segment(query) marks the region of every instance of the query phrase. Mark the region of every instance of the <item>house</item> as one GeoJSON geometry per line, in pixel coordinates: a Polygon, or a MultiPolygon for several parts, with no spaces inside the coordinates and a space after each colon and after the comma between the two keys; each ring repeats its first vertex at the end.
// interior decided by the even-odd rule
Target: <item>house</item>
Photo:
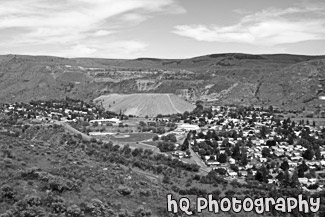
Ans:
{"type": "Polygon", "coordinates": [[[267,162],[267,158],[259,158],[260,162],[263,163],[267,162]]]}
{"type": "Polygon", "coordinates": [[[229,171],[228,174],[228,176],[234,178],[238,176],[238,173],[233,171],[229,171]]]}
{"type": "Polygon", "coordinates": [[[232,158],[229,158],[228,162],[229,160],[229,164],[235,164],[236,162],[236,160],[232,158]]]}
{"type": "Polygon", "coordinates": [[[305,185],[309,184],[308,183],[308,178],[298,178],[299,183],[305,185]]]}
{"type": "Polygon", "coordinates": [[[241,176],[247,177],[248,173],[248,172],[243,170],[243,171],[238,172],[242,175],[241,176]]]}
{"type": "Polygon", "coordinates": [[[298,163],[296,162],[288,162],[289,166],[292,167],[297,167],[298,165],[298,163]]]}
{"type": "Polygon", "coordinates": [[[206,161],[206,164],[209,166],[220,166],[220,162],[216,161],[206,161]]]}
{"type": "Polygon", "coordinates": [[[297,157],[291,157],[291,160],[297,162],[304,160],[303,159],[303,157],[299,156],[295,156],[297,157]]]}
{"type": "Polygon", "coordinates": [[[272,179],[268,179],[268,184],[277,184],[278,182],[278,180],[273,178],[272,179]]]}
{"type": "Polygon", "coordinates": [[[310,185],[313,185],[317,183],[317,179],[315,178],[310,178],[308,181],[310,185]]]}
{"type": "Polygon", "coordinates": [[[178,150],[172,153],[172,154],[177,157],[180,158],[186,157],[186,153],[182,151],[178,150]]]}

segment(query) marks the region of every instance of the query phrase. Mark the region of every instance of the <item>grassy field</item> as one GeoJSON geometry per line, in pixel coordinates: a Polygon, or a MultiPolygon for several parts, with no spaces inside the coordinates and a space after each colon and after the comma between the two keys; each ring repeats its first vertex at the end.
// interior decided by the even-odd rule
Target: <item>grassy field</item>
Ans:
{"type": "Polygon", "coordinates": [[[121,134],[114,136],[115,135],[108,136],[112,141],[125,142],[139,142],[145,140],[151,139],[155,134],[153,133],[133,133],[129,134],[121,134]],[[123,135],[127,135],[127,137],[123,137],[123,135]]]}
{"type": "Polygon", "coordinates": [[[144,141],[146,142],[142,142],[142,143],[153,146],[157,147],[158,145],[158,141],[144,141]]]}
{"type": "Polygon", "coordinates": [[[127,115],[135,115],[140,117],[144,117],[146,116],[150,117],[154,117],[160,114],[165,115],[170,114],[183,113],[186,111],[191,111],[196,107],[173,94],[111,94],[109,95],[104,95],[97,98],[94,101],[99,103],[100,102],[103,104],[104,108],[118,113],[121,111],[127,115]]]}

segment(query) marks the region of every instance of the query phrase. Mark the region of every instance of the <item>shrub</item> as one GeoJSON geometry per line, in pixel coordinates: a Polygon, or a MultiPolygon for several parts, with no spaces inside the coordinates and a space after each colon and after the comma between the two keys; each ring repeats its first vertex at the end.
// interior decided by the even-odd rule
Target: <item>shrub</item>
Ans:
{"type": "Polygon", "coordinates": [[[16,198],[17,193],[15,192],[11,186],[7,185],[3,185],[0,190],[0,199],[3,200],[15,200],[16,198]]]}
{"type": "Polygon", "coordinates": [[[94,217],[102,217],[113,216],[115,213],[111,210],[105,207],[104,203],[98,199],[92,199],[91,202],[86,204],[85,210],[85,214],[89,214],[94,217]]]}
{"type": "Polygon", "coordinates": [[[139,196],[141,196],[148,197],[152,195],[152,193],[150,189],[141,189],[139,192],[139,196]]]}
{"type": "Polygon", "coordinates": [[[123,185],[119,186],[118,190],[117,190],[121,195],[126,196],[133,194],[132,193],[132,189],[126,186],[121,186],[123,185]]]}
{"type": "Polygon", "coordinates": [[[133,213],[134,217],[149,217],[153,214],[152,213],[150,209],[146,209],[142,206],[139,206],[133,213]]]}
{"type": "Polygon", "coordinates": [[[52,210],[52,212],[57,213],[64,213],[66,210],[66,205],[64,199],[61,197],[57,197],[53,198],[51,202],[50,207],[52,210]]]}
{"type": "Polygon", "coordinates": [[[79,217],[83,216],[83,213],[80,208],[76,205],[71,205],[73,206],[69,206],[67,209],[66,214],[67,217],[79,217]]]}

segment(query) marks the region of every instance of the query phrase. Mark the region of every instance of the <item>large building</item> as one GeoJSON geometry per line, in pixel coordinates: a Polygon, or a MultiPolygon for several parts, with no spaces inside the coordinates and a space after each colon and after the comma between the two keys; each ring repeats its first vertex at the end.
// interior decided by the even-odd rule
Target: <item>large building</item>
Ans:
{"type": "Polygon", "coordinates": [[[103,125],[108,123],[117,124],[122,123],[119,119],[115,118],[112,118],[108,119],[104,119],[92,120],[88,122],[92,124],[96,122],[100,125],[103,125]]]}
{"type": "Polygon", "coordinates": [[[197,125],[188,124],[184,123],[185,124],[178,125],[178,129],[180,129],[186,131],[200,130],[200,127],[197,125]]]}

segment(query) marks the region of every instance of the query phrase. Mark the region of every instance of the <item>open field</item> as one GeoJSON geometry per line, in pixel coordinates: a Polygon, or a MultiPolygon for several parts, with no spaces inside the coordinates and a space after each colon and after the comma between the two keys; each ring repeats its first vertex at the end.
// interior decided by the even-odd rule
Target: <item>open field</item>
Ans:
{"type": "Polygon", "coordinates": [[[191,111],[196,107],[173,94],[111,94],[109,95],[104,95],[97,98],[93,101],[103,104],[104,108],[119,113],[120,111],[127,115],[135,115],[141,117],[147,116],[152,117],[156,116],[159,114],[165,115],[170,114],[183,113],[186,111],[191,111]]]}
{"type": "Polygon", "coordinates": [[[146,142],[142,142],[142,143],[156,147],[158,146],[158,142],[160,141],[144,141],[146,142]]]}
{"type": "Polygon", "coordinates": [[[126,134],[112,135],[108,136],[112,141],[127,142],[137,142],[150,139],[156,134],[150,133],[132,133],[130,134],[126,134]]]}

